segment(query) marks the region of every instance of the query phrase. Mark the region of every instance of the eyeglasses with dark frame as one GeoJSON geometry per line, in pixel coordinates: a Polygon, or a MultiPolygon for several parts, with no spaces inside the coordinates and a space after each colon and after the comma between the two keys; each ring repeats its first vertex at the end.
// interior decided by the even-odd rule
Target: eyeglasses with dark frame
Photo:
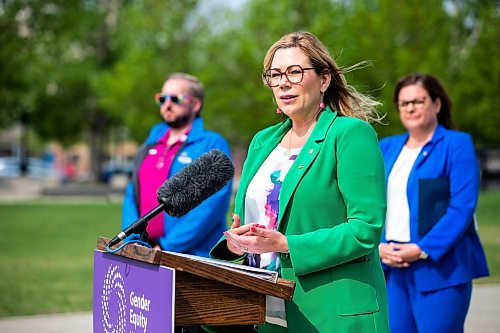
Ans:
{"type": "Polygon", "coordinates": [[[173,103],[177,105],[179,105],[185,100],[189,100],[191,96],[187,95],[178,94],[176,95],[158,93],[156,94],[155,95],[155,102],[160,106],[161,106],[169,100],[173,103]]]}
{"type": "Polygon", "coordinates": [[[299,65],[290,65],[283,73],[278,69],[269,69],[263,73],[263,78],[266,84],[270,87],[276,87],[280,84],[283,74],[286,78],[290,83],[300,83],[303,79],[304,71],[308,70],[312,70],[316,69],[312,67],[308,68],[303,68],[299,65]]]}
{"type": "Polygon", "coordinates": [[[413,104],[414,109],[422,109],[426,101],[427,97],[423,96],[425,97],[420,98],[412,99],[414,100],[398,102],[397,107],[398,105],[398,109],[407,109],[411,103],[412,106],[413,104]]]}

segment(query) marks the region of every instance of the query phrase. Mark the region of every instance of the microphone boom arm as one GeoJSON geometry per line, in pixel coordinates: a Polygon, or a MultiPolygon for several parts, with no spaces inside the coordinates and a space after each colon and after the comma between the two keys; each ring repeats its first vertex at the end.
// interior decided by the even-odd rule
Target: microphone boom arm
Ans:
{"type": "Polygon", "coordinates": [[[160,204],[131,225],[121,232],[116,236],[108,243],[108,247],[111,247],[117,244],[128,236],[135,233],[142,235],[146,230],[147,225],[149,221],[155,216],[164,211],[165,203],[160,203],[160,204]]]}

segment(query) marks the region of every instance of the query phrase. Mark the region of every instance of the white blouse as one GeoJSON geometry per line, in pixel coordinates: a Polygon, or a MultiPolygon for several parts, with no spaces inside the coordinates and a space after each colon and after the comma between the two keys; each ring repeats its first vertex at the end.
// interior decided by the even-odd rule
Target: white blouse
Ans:
{"type": "MultiPolygon", "coordinates": [[[[301,148],[291,149],[284,148],[278,145],[271,153],[260,167],[256,174],[249,184],[246,194],[245,201],[245,223],[258,223],[266,226],[266,228],[276,230],[279,213],[279,201],[281,188],[284,180],[287,174],[300,152],[301,148]]],[[[266,321],[281,326],[287,327],[287,324],[284,300],[274,297],[266,296],[266,321]]],[[[279,256],[274,252],[259,254],[248,254],[249,262],[251,266],[277,271],[279,267],[279,256]]]]}
{"type": "Polygon", "coordinates": [[[407,196],[407,184],[409,175],[418,156],[422,147],[410,148],[404,146],[397,159],[389,175],[387,189],[387,205],[386,226],[386,241],[410,242],[410,217],[409,206],[407,196]]]}

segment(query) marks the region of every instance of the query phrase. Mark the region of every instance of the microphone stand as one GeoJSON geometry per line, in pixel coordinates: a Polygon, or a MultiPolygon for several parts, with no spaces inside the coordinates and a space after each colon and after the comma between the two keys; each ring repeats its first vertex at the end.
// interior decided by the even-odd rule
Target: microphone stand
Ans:
{"type": "MultiPolygon", "coordinates": [[[[140,236],[139,240],[145,242],[145,243],[149,243],[149,238],[148,238],[149,236],[147,231],[145,230],[140,234],[140,236]]],[[[146,225],[147,227],[147,222],[146,225]]],[[[143,228],[145,229],[147,228],[143,228]]]]}
{"type": "Polygon", "coordinates": [[[112,247],[131,234],[140,234],[140,240],[147,242],[150,240],[148,238],[149,236],[146,230],[149,221],[155,216],[164,210],[165,205],[166,204],[162,203],[156,207],[131,225],[111,240],[108,244],[109,247],[112,247]]]}

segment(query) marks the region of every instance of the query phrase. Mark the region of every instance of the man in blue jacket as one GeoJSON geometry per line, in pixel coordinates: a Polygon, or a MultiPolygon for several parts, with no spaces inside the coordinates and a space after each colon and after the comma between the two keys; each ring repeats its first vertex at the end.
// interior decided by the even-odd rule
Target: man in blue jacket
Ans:
{"type": "MultiPolygon", "coordinates": [[[[219,134],[205,129],[200,114],[203,106],[204,92],[203,85],[196,77],[182,73],[174,73],[167,78],[160,93],[156,94],[155,99],[160,108],[160,113],[164,121],[155,125],[151,130],[146,140],[137,153],[134,170],[131,181],[127,186],[123,206],[122,229],[127,227],[139,218],[158,205],[157,196],[157,189],[168,179],[201,155],[213,149],[219,149],[229,156],[230,152],[228,142],[219,134]]],[[[226,215],[231,195],[231,181],[225,187],[182,217],[176,218],[163,213],[149,221],[147,230],[150,242],[165,250],[207,257],[210,250],[227,228],[226,215]]],[[[140,235],[132,235],[131,238],[138,238],[140,235]]]]}

